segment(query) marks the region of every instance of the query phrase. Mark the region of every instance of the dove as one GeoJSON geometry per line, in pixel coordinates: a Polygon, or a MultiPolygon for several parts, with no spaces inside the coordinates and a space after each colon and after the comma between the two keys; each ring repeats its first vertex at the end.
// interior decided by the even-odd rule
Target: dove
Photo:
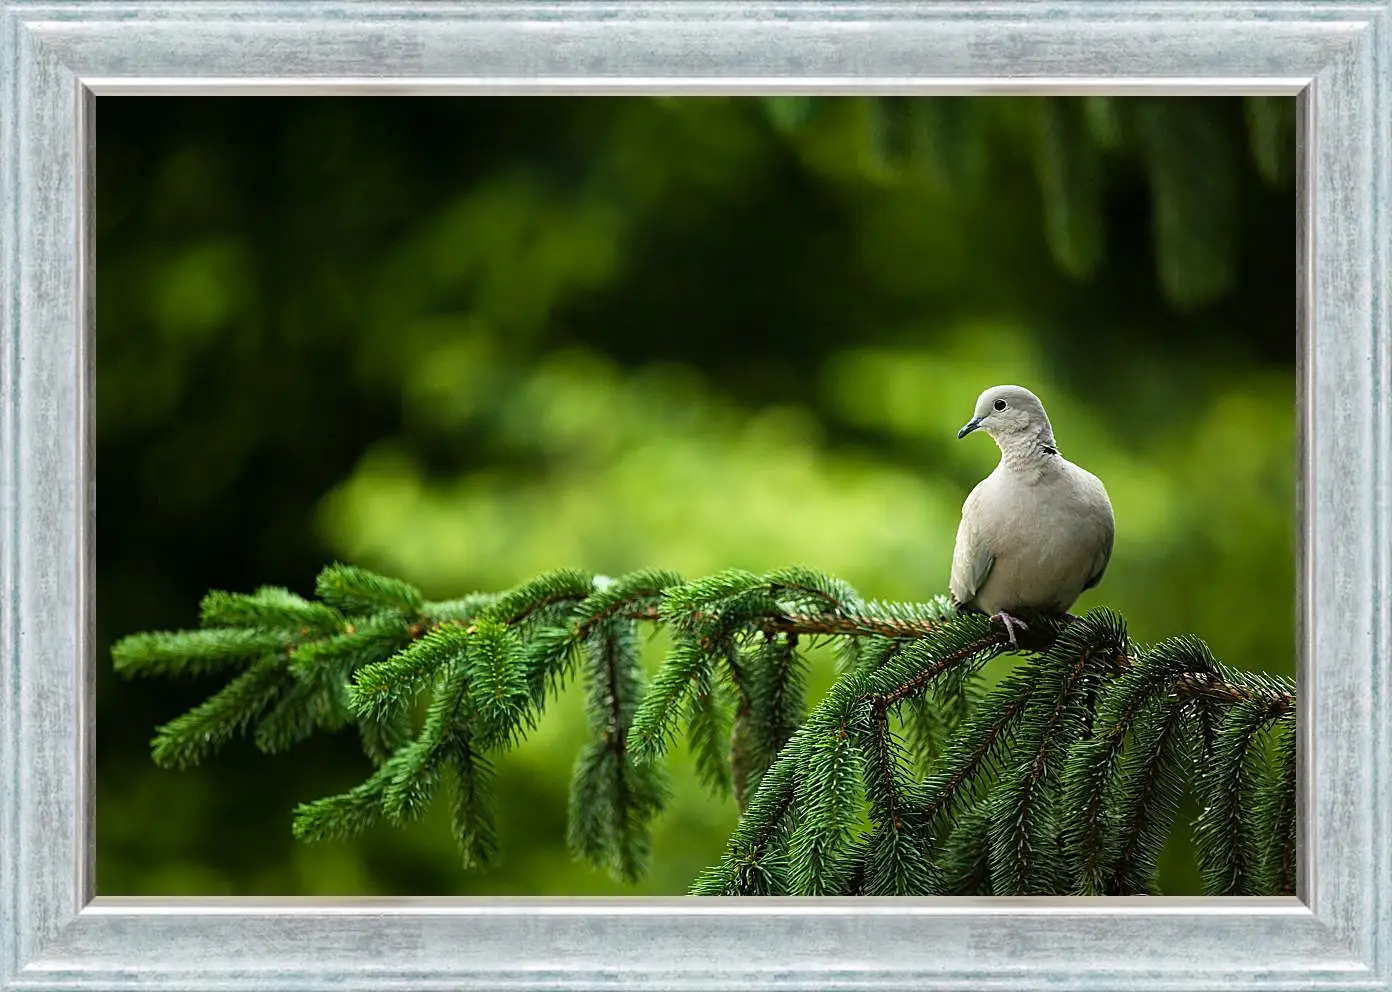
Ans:
{"type": "Polygon", "coordinates": [[[972,418],[957,432],[959,440],[980,429],[991,437],[1002,453],[997,467],[971,491],[963,505],[951,569],[950,590],[959,610],[984,613],[1004,626],[1012,647],[1018,647],[1015,631],[1029,629],[1015,614],[1024,611],[1065,615],[1082,592],[1099,584],[1110,560],[1114,538],[1114,516],[1107,491],[1098,477],[1065,459],[1057,447],[1049,419],[1040,400],[1029,390],[1013,384],[987,388],[978,398],[972,418]]]}

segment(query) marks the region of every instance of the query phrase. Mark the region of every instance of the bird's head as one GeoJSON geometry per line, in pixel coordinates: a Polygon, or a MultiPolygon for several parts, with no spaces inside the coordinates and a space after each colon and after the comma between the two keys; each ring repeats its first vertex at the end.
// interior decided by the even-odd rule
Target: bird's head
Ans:
{"type": "Polygon", "coordinates": [[[1050,423],[1040,400],[1029,390],[1017,385],[998,385],[985,390],[978,398],[972,418],[958,433],[959,439],[979,429],[983,430],[1004,448],[1015,441],[1040,442],[1052,445],[1053,437],[1050,423]]]}

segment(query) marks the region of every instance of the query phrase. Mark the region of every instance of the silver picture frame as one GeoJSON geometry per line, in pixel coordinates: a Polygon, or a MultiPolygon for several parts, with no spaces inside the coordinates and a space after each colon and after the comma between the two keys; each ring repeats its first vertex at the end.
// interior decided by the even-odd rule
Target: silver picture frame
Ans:
{"type": "MultiPolygon", "coordinates": [[[[563,989],[1049,990],[1392,989],[1392,341],[1388,327],[1392,298],[1392,37],[1387,0],[975,0],[762,0],[505,0],[498,2],[396,0],[3,0],[0,4],[0,629],[0,990],[563,989]],[[102,898],[94,892],[94,669],[93,580],[94,121],[100,98],[134,94],[578,94],[653,93],[1298,93],[1299,385],[1298,577],[1300,846],[1298,897],[1235,899],[705,899],[239,900],[102,898]]],[[[1287,604],[1272,604],[1272,622],[1288,622],[1287,604]]]]}

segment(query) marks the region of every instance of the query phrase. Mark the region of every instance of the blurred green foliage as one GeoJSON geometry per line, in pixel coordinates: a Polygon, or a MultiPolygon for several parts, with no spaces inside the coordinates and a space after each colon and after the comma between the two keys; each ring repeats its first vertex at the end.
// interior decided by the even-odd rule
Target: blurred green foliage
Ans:
{"type": "MultiPolygon", "coordinates": [[[[1117,512],[1117,546],[1106,580],[1078,605],[1114,605],[1142,641],[1193,631],[1229,664],[1290,675],[1294,668],[1295,304],[1294,101],[1285,99],[793,98],[101,99],[98,109],[98,627],[100,650],[132,631],[192,626],[203,592],[278,583],[308,593],[321,566],[337,557],[417,582],[434,598],[504,587],[563,564],[615,574],[650,564],[691,575],[802,562],[846,578],[867,596],[920,601],[944,590],[960,501],[996,458],[985,438],[954,439],[979,390],[1001,381],[1026,384],[1045,399],[1063,452],[1107,482],[1117,512]]],[[[736,813],[701,792],[688,757],[676,755],[673,804],[656,824],[652,873],[628,889],[571,860],[564,848],[567,781],[585,735],[583,694],[571,690],[497,771],[503,868],[484,876],[464,873],[439,809],[408,830],[378,828],[352,844],[300,845],[289,834],[293,805],[352,786],[369,768],[350,732],[268,759],[245,741],[190,772],[158,771],[148,757],[152,728],[204,698],[219,683],[119,683],[102,664],[98,684],[98,890],[104,894],[676,894],[718,856],[736,813]]],[[[1197,891],[1190,854],[1178,850],[1163,879],[1167,892],[1197,891]]],[[[826,657],[812,670],[812,699],[833,677],[826,657]]]]}

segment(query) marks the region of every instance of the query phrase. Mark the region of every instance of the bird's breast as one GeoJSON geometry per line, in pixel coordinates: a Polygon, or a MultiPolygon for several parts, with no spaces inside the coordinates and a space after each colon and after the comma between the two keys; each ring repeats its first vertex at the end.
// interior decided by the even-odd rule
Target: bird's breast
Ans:
{"type": "Polygon", "coordinates": [[[977,606],[989,613],[1016,610],[1059,612],[1069,609],[1090,577],[1096,558],[1107,540],[1111,514],[1068,493],[1063,499],[1041,487],[1028,487],[1017,493],[1015,499],[1003,502],[1011,511],[992,521],[991,545],[994,557],[993,566],[977,597],[977,606]]]}

